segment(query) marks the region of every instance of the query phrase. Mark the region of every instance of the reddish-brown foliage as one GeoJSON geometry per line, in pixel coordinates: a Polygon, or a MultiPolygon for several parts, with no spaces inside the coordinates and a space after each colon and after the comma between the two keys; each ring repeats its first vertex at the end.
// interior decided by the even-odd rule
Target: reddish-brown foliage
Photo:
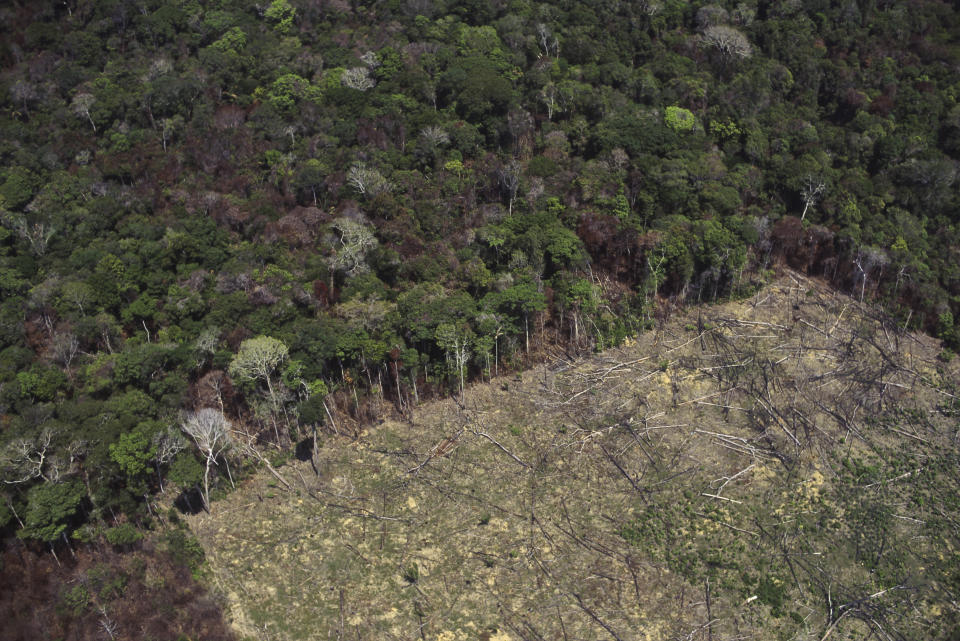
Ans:
{"type": "Polygon", "coordinates": [[[246,113],[243,108],[232,104],[224,104],[218,108],[215,113],[213,123],[216,128],[220,130],[237,129],[246,119],[246,113]]]}
{"type": "Polygon", "coordinates": [[[239,348],[242,341],[253,336],[251,331],[244,327],[238,327],[228,333],[225,339],[231,351],[236,352],[239,348]]]}
{"type": "Polygon", "coordinates": [[[333,296],[328,285],[323,281],[318,279],[313,282],[314,297],[315,297],[321,307],[328,307],[332,300],[333,296]]]}
{"type": "Polygon", "coordinates": [[[774,254],[791,267],[799,271],[813,275],[823,275],[831,279],[836,278],[840,253],[835,234],[824,227],[814,226],[804,229],[800,219],[793,216],[785,216],[774,225],[771,231],[774,254]]]}
{"type": "Polygon", "coordinates": [[[66,641],[102,640],[106,637],[101,622],[105,616],[116,625],[115,637],[119,639],[175,639],[181,637],[211,641],[230,640],[235,638],[224,621],[220,607],[192,577],[188,569],[177,564],[165,553],[148,543],[136,552],[121,554],[107,547],[92,547],[77,550],[76,560],[65,555],[60,568],[49,553],[36,552],[18,544],[13,544],[0,556],[0,636],[7,641],[32,641],[36,639],[59,639],[66,641]]]}
{"type": "Polygon", "coordinates": [[[619,280],[632,284],[639,282],[645,272],[645,251],[649,243],[634,230],[621,228],[619,221],[613,216],[589,212],[581,216],[577,231],[595,264],[619,280]]]}
{"type": "Polygon", "coordinates": [[[230,411],[235,408],[237,399],[232,381],[223,370],[211,370],[205,374],[191,385],[189,395],[190,403],[193,409],[208,408],[219,408],[222,401],[225,410],[230,411]]]}
{"type": "Polygon", "coordinates": [[[321,225],[330,221],[330,216],[316,207],[296,207],[277,221],[268,224],[264,230],[264,240],[271,243],[281,239],[294,248],[302,248],[312,245],[315,241],[321,225]]]}
{"type": "Polygon", "coordinates": [[[885,117],[891,112],[894,106],[894,100],[892,96],[886,93],[880,95],[872,101],[868,109],[873,114],[885,117]]]}

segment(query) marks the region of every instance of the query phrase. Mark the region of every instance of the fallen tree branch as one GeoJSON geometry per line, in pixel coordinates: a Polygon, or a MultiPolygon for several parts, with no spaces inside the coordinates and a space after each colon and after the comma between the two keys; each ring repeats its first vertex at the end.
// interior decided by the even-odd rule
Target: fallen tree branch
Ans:
{"type": "Polygon", "coordinates": [[[529,469],[532,467],[522,460],[490,435],[485,432],[478,430],[470,430],[474,434],[485,438],[491,442],[518,463],[524,467],[529,469]]]}

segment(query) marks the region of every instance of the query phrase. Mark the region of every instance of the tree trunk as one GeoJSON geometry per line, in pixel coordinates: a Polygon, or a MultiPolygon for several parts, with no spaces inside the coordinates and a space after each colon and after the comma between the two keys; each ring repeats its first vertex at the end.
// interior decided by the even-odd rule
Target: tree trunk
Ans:
{"type": "Polygon", "coordinates": [[[529,353],[529,337],[528,318],[528,314],[525,313],[524,317],[525,331],[525,347],[526,353],[529,353]]]}
{"type": "Polygon", "coordinates": [[[19,524],[21,528],[24,528],[25,526],[23,522],[19,516],[11,500],[8,497],[7,504],[9,508],[19,524]]]}
{"type": "Polygon", "coordinates": [[[195,487],[190,488],[190,491],[185,491],[183,495],[188,507],[191,512],[194,512],[194,509],[192,505],[192,501],[190,499],[190,492],[197,486],[193,486],[195,487]]]}
{"type": "Polygon", "coordinates": [[[224,461],[226,469],[228,473],[228,478],[230,482],[232,488],[235,489],[235,485],[233,480],[232,477],[231,471],[229,467],[229,463],[227,457],[223,456],[224,461]]]}
{"type": "Polygon", "coordinates": [[[403,412],[404,406],[403,398],[401,392],[399,377],[399,373],[398,366],[396,361],[394,361],[396,387],[398,404],[400,411],[403,412]]]}
{"type": "Polygon", "coordinates": [[[209,495],[209,475],[212,458],[208,455],[206,462],[204,477],[204,491],[202,496],[205,510],[209,513],[210,512],[209,495]]]}
{"type": "Polygon", "coordinates": [[[324,399],[323,398],[322,403],[324,408],[327,415],[330,420],[335,432],[340,435],[333,417],[324,399]]]}
{"type": "Polygon", "coordinates": [[[69,550],[73,559],[77,558],[75,552],[66,535],[66,531],[61,532],[61,536],[69,550]]]}
{"type": "Polygon", "coordinates": [[[311,461],[311,466],[312,466],[316,476],[319,477],[319,470],[316,464],[317,448],[317,424],[313,422],[312,429],[312,438],[311,461]]]}

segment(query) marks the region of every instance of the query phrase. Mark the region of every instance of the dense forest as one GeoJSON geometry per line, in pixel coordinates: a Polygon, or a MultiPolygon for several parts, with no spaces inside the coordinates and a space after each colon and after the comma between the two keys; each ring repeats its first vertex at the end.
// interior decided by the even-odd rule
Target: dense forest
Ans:
{"type": "Polygon", "coordinates": [[[158,506],[174,489],[184,510],[202,509],[256,464],[273,468],[321,432],[349,432],[387,411],[402,413],[425,398],[463,394],[464,385],[532,364],[548,350],[582,351],[608,347],[653,325],[673,307],[750,294],[781,263],[831,282],[861,301],[874,301],[906,327],[928,331],[960,349],[960,228],[957,178],[960,156],[960,17],[949,3],[934,0],[624,1],[332,0],[69,0],[7,3],[0,11],[0,521],[4,533],[61,555],[81,543],[106,540],[122,548],[168,517],[158,506]]]}

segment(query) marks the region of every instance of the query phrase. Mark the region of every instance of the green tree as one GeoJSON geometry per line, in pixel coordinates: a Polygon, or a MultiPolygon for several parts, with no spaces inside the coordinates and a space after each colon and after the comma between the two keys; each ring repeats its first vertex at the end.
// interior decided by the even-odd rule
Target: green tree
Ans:
{"type": "Polygon", "coordinates": [[[0,208],[5,207],[14,210],[20,210],[28,204],[36,191],[41,186],[38,176],[28,169],[21,166],[14,166],[6,169],[0,173],[1,180],[0,185],[0,208]]]}
{"type": "Polygon", "coordinates": [[[273,25],[276,30],[281,33],[287,33],[292,29],[294,20],[296,16],[296,9],[286,0],[272,0],[269,6],[264,13],[264,18],[273,25]]]}
{"type": "Polygon", "coordinates": [[[135,480],[145,475],[156,454],[156,446],[141,429],[136,430],[122,434],[118,441],[109,445],[110,458],[116,463],[127,477],[135,480]]]}
{"type": "Polygon", "coordinates": [[[189,501],[190,493],[202,482],[204,475],[204,467],[192,454],[185,452],[180,452],[173,460],[168,471],[167,478],[181,488],[184,496],[192,510],[192,506],[189,501]]]}
{"type": "Polygon", "coordinates": [[[159,306],[158,300],[147,294],[142,294],[129,305],[121,311],[121,317],[124,323],[128,325],[133,324],[141,324],[146,334],[147,342],[151,340],[151,335],[147,321],[153,321],[158,312],[159,306]]]}
{"type": "Polygon", "coordinates": [[[505,311],[517,318],[522,316],[524,323],[525,343],[526,351],[529,352],[529,318],[532,313],[541,312],[546,309],[546,300],[543,292],[539,290],[535,284],[528,282],[522,282],[511,286],[503,291],[489,294],[484,298],[484,308],[505,311]]]}
{"type": "Polygon", "coordinates": [[[266,385],[270,411],[276,437],[280,442],[280,436],[277,424],[277,416],[283,409],[284,399],[282,382],[275,378],[279,367],[287,360],[289,353],[288,347],[281,341],[268,336],[259,336],[242,342],[238,351],[228,367],[230,375],[243,381],[266,385]]]}
{"type": "Polygon", "coordinates": [[[665,111],[664,120],[667,126],[676,132],[684,132],[691,131],[696,123],[696,118],[690,110],[676,106],[668,106],[665,111]]]}
{"type": "Polygon", "coordinates": [[[298,191],[309,192],[314,206],[319,206],[318,194],[323,188],[323,184],[326,177],[330,172],[329,166],[319,159],[314,158],[310,158],[303,163],[297,170],[294,176],[293,185],[298,191]]]}
{"type": "Polygon", "coordinates": [[[131,523],[127,522],[116,527],[110,528],[104,533],[108,543],[119,548],[126,548],[143,539],[143,534],[139,531],[131,523]]]}
{"type": "Polygon", "coordinates": [[[30,538],[47,543],[56,559],[53,543],[60,537],[67,543],[66,531],[79,515],[86,492],[83,484],[75,479],[60,483],[46,483],[32,487],[27,494],[27,508],[23,518],[25,527],[17,534],[22,538],[30,538]]]}

